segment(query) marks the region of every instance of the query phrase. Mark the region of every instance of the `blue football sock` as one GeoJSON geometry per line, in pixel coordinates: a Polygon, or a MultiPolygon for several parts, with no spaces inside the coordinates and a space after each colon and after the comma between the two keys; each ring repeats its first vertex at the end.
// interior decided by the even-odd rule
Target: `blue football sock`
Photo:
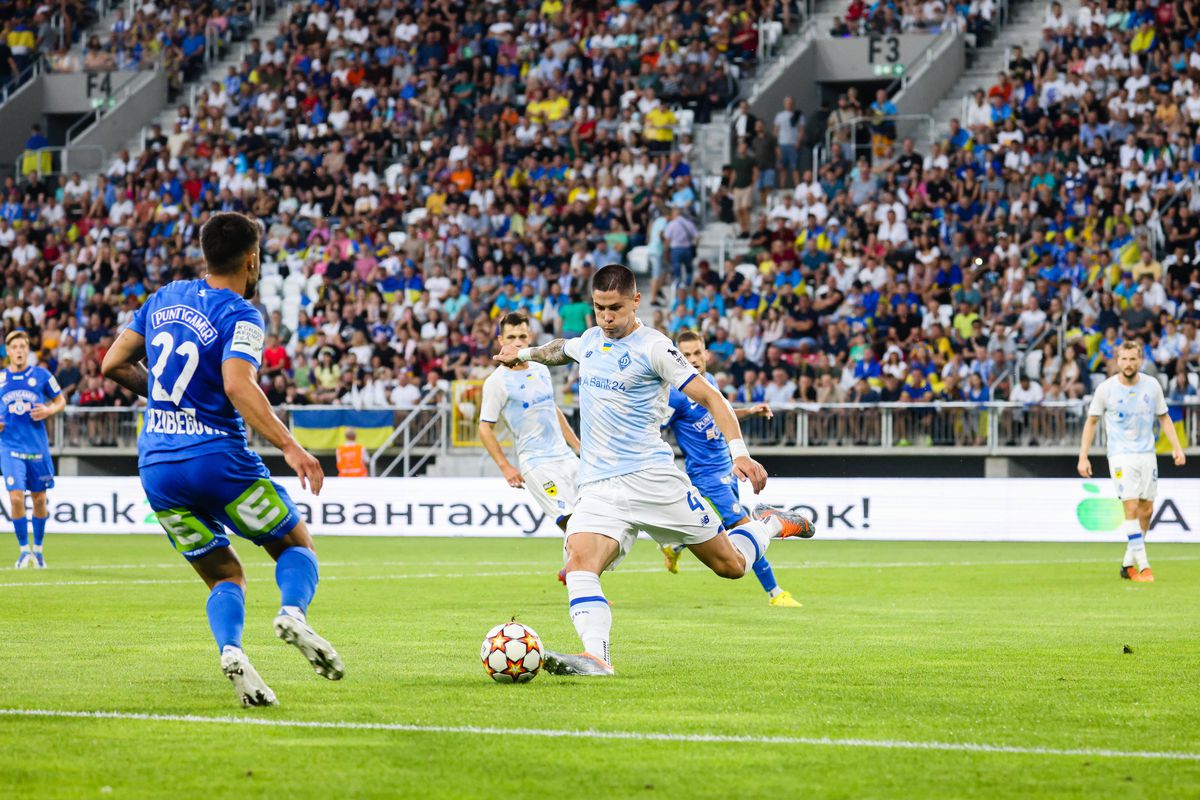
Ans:
{"type": "Polygon", "coordinates": [[[46,526],[47,518],[34,516],[32,525],[33,529],[33,543],[35,547],[41,547],[44,539],[46,526]]]}
{"type": "Polygon", "coordinates": [[[752,566],[754,572],[757,578],[764,590],[770,593],[777,589],[778,585],[771,566],[764,555],[758,559],[752,566]]]}
{"type": "Polygon", "coordinates": [[[28,519],[24,516],[13,518],[14,531],[19,545],[22,549],[28,547],[29,542],[28,537],[28,519]]]}
{"type": "Polygon", "coordinates": [[[305,547],[293,546],[284,551],[277,560],[275,574],[276,581],[281,593],[281,605],[285,607],[296,607],[305,615],[308,607],[314,596],[319,581],[317,557],[313,551],[305,547]]]}
{"type": "Polygon", "coordinates": [[[245,597],[243,588],[237,584],[229,582],[220,582],[214,586],[208,599],[206,609],[210,627],[220,651],[227,646],[242,647],[242,637],[245,613],[245,597]]]}

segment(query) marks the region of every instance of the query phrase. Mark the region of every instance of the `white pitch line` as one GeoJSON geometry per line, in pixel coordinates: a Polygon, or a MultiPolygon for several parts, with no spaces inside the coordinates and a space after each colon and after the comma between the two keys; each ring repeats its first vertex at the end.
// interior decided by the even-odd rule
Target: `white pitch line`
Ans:
{"type": "Polygon", "coordinates": [[[753,744],[961,752],[997,754],[1186,761],[1200,761],[1200,753],[1169,751],[1130,751],[1101,748],[1061,748],[1002,745],[980,743],[820,737],[762,736],[727,734],[695,734],[652,732],[432,725],[338,721],[281,720],[250,717],[211,717],[196,715],[155,714],[101,711],[76,711],[0,708],[0,716],[18,717],[189,723],[311,729],[325,729],[440,734],[459,734],[483,736],[561,738],[602,740],[732,744],[753,744]]]}
{"type": "MultiPolygon", "coordinates": [[[[477,566],[535,566],[545,564],[543,561],[415,561],[320,561],[320,567],[381,566],[417,566],[421,567],[438,566],[450,566],[463,568],[477,566]]],[[[99,571],[112,570],[177,568],[185,561],[180,561],[158,563],[90,564],[81,564],[62,567],[66,569],[93,570],[99,571]]],[[[274,568],[274,562],[256,562],[242,563],[246,569],[261,568],[274,568]]]]}
{"type": "MultiPolygon", "coordinates": [[[[980,561],[804,561],[798,564],[773,563],[774,570],[869,570],[910,569],[916,567],[985,566],[1038,566],[1054,564],[1109,564],[1113,559],[997,559],[980,561]]],[[[420,573],[415,575],[327,576],[322,576],[322,581],[404,581],[415,578],[491,578],[515,576],[541,575],[545,570],[536,571],[420,573]]],[[[180,579],[131,578],[126,581],[41,581],[0,583],[0,589],[16,587],[106,587],[110,585],[162,585],[194,583],[180,579]]],[[[322,567],[365,566],[469,566],[492,565],[501,566],[542,564],[539,561],[479,561],[475,564],[464,564],[459,561],[355,561],[322,561],[322,567]]],[[[110,570],[157,569],[161,567],[180,567],[180,562],[172,564],[121,564],[68,567],[63,569],[90,570],[110,570]]],[[[1178,555],[1174,557],[1158,556],[1157,561],[1200,561],[1200,555],[1178,555]]],[[[621,576],[639,572],[659,572],[662,568],[630,569],[618,570],[621,576]]],[[[275,566],[271,564],[251,564],[247,567],[275,566]]]]}

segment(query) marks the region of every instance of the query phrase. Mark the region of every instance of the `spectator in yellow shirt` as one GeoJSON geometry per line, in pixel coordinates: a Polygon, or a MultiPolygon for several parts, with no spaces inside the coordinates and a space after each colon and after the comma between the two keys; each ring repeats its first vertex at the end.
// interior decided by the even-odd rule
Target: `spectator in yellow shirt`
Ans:
{"type": "Polygon", "coordinates": [[[677,120],[673,111],[662,103],[646,112],[643,130],[643,136],[652,152],[662,153],[670,151],[674,137],[674,130],[677,120]]]}

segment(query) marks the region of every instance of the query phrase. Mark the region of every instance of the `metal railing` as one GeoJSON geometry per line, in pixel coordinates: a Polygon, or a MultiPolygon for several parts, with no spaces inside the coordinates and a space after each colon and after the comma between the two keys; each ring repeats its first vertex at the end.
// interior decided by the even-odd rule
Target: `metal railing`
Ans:
{"type": "Polygon", "coordinates": [[[393,431],[384,444],[373,452],[369,460],[369,474],[374,477],[388,477],[399,468],[400,477],[409,477],[417,473],[437,453],[446,451],[450,436],[450,404],[435,398],[435,394],[429,394],[415,407],[393,431]],[[389,454],[391,459],[384,463],[389,454]]]}
{"type": "Polygon", "coordinates": [[[904,138],[916,138],[900,136],[900,125],[904,123],[916,123],[925,125],[926,137],[922,142],[928,146],[936,140],[936,120],[930,114],[896,114],[894,115],[862,116],[828,127],[825,134],[824,148],[826,153],[832,153],[837,149],[839,159],[845,159],[844,148],[848,146],[851,151],[849,161],[856,161],[860,151],[873,152],[874,143],[870,141],[860,143],[856,134],[860,127],[871,128],[882,123],[890,123],[894,128],[895,136],[890,140],[894,143],[904,138]],[[836,141],[838,133],[849,129],[849,140],[836,141]]]}
{"type": "MultiPolygon", "coordinates": [[[[925,455],[1043,455],[1070,456],[1077,452],[1089,405],[1081,399],[1028,405],[1008,402],[871,403],[797,404],[773,407],[774,418],[751,417],[741,422],[743,436],[756,453],[764,455],[877,453],[925,455]]],[[[368,462],[371,476],[417,475],[432,459],[451,450],[471,452],[480,448],[477,437],[456,430],[455,425],[477,424],[477,408],[468,419],[452,422],[452,402],[428,398],[412,410],[394,409],[402,418],[385,442],[373,451],[368,462]]],[[[52,455],[94,456],[135,455],[141,423],[142,407],[69,407],[48,422],[52,455]]],[[[1180,440],[1187,452],[1200,454],[1200,401],[1193,397],[1183,403],[1168,403],[1173,417],[1181,423],[1180,440]]],[[[291,409],[313,410],[313,405],[276,408],[276,413],[291,427],[291,409]]],[[[273,452],[271,447],[252,433],[250,447],[264,453],[273,452]]],[[[1093,451],[1104,446],[1104,431],[1101,425],[1093,451]]],[[[568,418],[577,419],[577,408],[565,407],[568,418]]],[[[1160,453],[1165,439],[1159,434],[1160,453]]],[[[346,411],[345,406],[326,407],[346,411]]]]}
{"type": "Polygon", "coordinates": [[[39,55],[17,75],[11,79],[0,91],[0,105],[4,104],[9,98],[13,94],[36,77],[43,71],[48,69],[48,63],[44,56],[39,55]]]}
{"type": "Polygon", "coordinates": [[[68,145],[57,147],[48,147],[33,151],[25,151],[15,161],[15,175],[21,180],[33,174],[44,177],[77,172],[86,173],[102,171],[107,163],[107,151],[102,145],[68,145]]]}
{"type": "Polygon", "coordinates": [[[154,71],[142,70],[134,73],[119,86],[108,93],[100,102],[94,103],[93,109],[85,114],[67,130],[64,139],[67,146],[83,135],[96,124],[115,111],[136,92],[145,87],[153,79],[154,71]]]}

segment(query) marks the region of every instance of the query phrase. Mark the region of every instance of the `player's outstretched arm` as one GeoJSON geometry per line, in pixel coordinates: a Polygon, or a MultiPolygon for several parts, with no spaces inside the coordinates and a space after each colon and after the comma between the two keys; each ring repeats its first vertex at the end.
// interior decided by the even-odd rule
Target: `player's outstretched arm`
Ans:
{"type": "Polygon", "coordinates": [[[145,337],[127,328],[122,331],[105,355],[101,369],[104,376],[141,397],[148,397],[148,372],[143,363],[145,356],[145,337]]]}
{"type": "Polygon", "coordinates": [[[579,440],[566,417],[561,410],[556,405],[556,411],[559,424],[565,440],[570,448],[578,455],[581,453],[581,445],[579,440]]]}
{"type": "Polygon", "coordinates": [[[296,441],[287,427],[274,413],[265,395],[257,382],[257,372],[255,364],[242,358],[228,358],[222,362],[222,375],[225,391],[231,402],[247,423],[256,431],[282,452],[288,465],[294,470],[300,479],[302,488],[310,488],[315,495],[320,493],[324,477],[320,463],[296,441]]]}
{"type": "Polygon", "coordinates": [[[1172,448],[1172,453],[1173,463],[1177,466],[1184,466],[1186,462],[1186,458],[1173,421],[1168,414],[1163,414],[1158,417],[1163,432],[1172,448]]]}
{"type": "Polygon", "coordinates": [[[482,419],[479,424],[479,437],[486,450],[501,471],[507,483],[514,488],[521,488],[524,484],[522,474],[509,462],[502,449],[494,432],[494,424],[482,419]]]}
{"type": "Polygon", "coordinates": [[[734,474],[743,480],[750,480],[755,493],[759,493],[765,486],[767,479],[767,472],[760,464],[749,457],[748,449],[744,442],[736,414],[728,402],[716,388],[703,379],[688,380],[681,390],[690,399],[704,406],[712,415],[715,423],[727,440],[734,465],[734,474]]]}
{"type": "Polygon", "coordinates": [[[559,366],[567,364],[573,360],[566,352],[566,339],[559,338],[541,346],[521,349],[512,344],[506,344],[493,359],[509,367],[528,361],[532,361],[549,366],[559,366]]]}
{"type": "Polygon", "coordinates": [[[1088,454],[1100,417],[1089,414],[1082,431],[1077,469],[1078,474],[1084,478],[1092,478],[1092,470],[1088,454]]]}
{"type": "Polygon", "coordinates": [[[768,405],[764,403],[760,403],[750,407],[744,407],[735,409],[735,415],[739,421],[751,417],[762,416],[769,420],[773,418],[773,412],[768,405]]]}

